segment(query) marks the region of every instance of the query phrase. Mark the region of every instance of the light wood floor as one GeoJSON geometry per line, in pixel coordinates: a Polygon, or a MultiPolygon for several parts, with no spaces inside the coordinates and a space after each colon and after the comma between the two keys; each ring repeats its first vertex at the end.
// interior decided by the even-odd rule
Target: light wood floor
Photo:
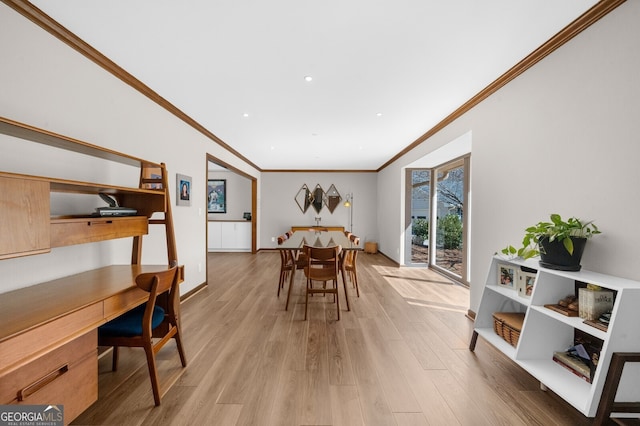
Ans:
{"type": "Polygon", "coordinates": [[[415,268],[399,268],[382,255],[359,254],[360,299],[349,285],[351,312],[347,312],[341,289],[341,321],[335,321],[336,311],[330,297],[310,297],[309,320],[304,322],[303,277],[299,272],[293,291],[294,298],[288,311],[284,311],[285,295],[276,298],[279,258],[278,252],[262,252],[255,255],[240,253],[209,253],[208,287],[182,303],[183,331],[189,365],[182,370],[173,342],[159,352],[159,372],[164,394],[161,407],[154,407],[144,353],[141,349],[122,349],[118,372],[110,372],[110,353],[100,359],[99,400],[73,423],[78,424],[117,425],[437,425],[587,425],[591,422],[550,392],[540,391],[538,382],[479,338],[475,354],[467,350],[473,323],[465,317],[468,307],[468,290],[432,272],[415,268]]]}

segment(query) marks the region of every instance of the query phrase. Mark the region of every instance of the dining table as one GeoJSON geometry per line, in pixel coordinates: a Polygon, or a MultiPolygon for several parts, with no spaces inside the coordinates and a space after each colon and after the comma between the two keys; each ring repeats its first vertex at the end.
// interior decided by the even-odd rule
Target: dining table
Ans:
{"type": "MultiPolygon", "coordinates": [[[[324,247],[341,246],[340,261],[340,267],[342,275],[347,310],[350,311],[346,282],[346,275],[344,267],[344,259],[347,251],[352,250],[363,250],[362,246],[354,243],[343,231],[331,231],[310,227],[309,230],[297,230],[292,233],[290,237],[277,246],[278,250],[286,250],[290,252],[290,259],[294,259],[294,263],[299,253],[305,245],[316,247],[324,247]]],[[[296,268],[294,264],[292,268],[286,302],[284,310],[288,310],[288,306],[292,287],[294,282],[296,268]]]]}

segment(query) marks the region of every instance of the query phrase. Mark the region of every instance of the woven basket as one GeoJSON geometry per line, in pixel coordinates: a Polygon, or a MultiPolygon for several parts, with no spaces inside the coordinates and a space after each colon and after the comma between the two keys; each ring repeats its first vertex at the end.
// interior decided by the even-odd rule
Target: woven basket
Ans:
{"type": "Polygon", "coordinates": [[[516,347],[519,339],[524,319],[524,313],[502,312],[497,312],[493,314],[494,326],[494,331],[513,347],[516,347]]]}

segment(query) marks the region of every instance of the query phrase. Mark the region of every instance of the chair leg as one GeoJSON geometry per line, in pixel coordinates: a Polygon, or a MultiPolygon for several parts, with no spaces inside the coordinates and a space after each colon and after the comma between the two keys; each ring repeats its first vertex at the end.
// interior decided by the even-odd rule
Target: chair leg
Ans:
{"type": "Polygon", "coordinates": [[[187,366],[187,362],[185,353],[183,348],[180,330],[178,327],[176,333],[174,337],[181,361],[182,366],[185,367],[187,366]]]}
{"type": "Polygon", "coordinates": [[[340,320],[340,308],[339,304],[338,285],[338,280],[334,280],[335,286],[335,291],[334,295],[336,303],[337,311],[337,320],[340,320]]]}
{"type": "Polygon", "coordinates": [[[112,371],[117,371],[118,357],[119,353],[118,348],[118,346],[114,346],[112,349],[112,371]]]}
{"type": "Polygon", "coordinates": [[[357,297],[359,297],[359,289],[358,284],[357,273],[356,269],[355,264],[354,264],[352,272],[352,281],[354,284],[356,289],[357,297]]]}
{"type": "Polygon", "coordinates": [[[161,405],[161,399],[160,395],[159,382],[155,360],[155,356],[153,350],[153,348],[150,343],[149,345],[145,345],[144,349],[146,354],[147,361],[154,399],[155,405],[157,406],[161,405]]]}
{"type": "Polygon", "coordinates": [[[307,287],[305,293],[305,314],[304,319],[306,322],[307,318],[308,301],[309,291],[309,286],[311,285],[311,281],[309,280],[307,280],[307,287]]]}

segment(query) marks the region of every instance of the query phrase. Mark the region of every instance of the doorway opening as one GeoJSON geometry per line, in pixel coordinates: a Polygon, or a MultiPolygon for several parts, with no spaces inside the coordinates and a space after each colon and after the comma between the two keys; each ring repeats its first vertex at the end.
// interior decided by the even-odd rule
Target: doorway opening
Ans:
{"type": "Polygon", "coordinates": [[[462,284],[469,285],[469,234],[470,212],[469,208],[470,184],[470,133],[416,162],[405,170],[406,194],[405,201],[405,265],[431,268],[462,284]],[[458,153],[453,159],[451,153],[458,153]]]}
{"type": "Polygon", "coordinates": [[[257,216],[257,179],[250,175],[227,164],[208,153],[206,160],[207,180],[203,194],[207,201],[207,251],[249,251],[256,254],[257,248],[257,234],[256,230],[257,216]],[[212,193],[212,187],[216,193],[212,193]]]}

